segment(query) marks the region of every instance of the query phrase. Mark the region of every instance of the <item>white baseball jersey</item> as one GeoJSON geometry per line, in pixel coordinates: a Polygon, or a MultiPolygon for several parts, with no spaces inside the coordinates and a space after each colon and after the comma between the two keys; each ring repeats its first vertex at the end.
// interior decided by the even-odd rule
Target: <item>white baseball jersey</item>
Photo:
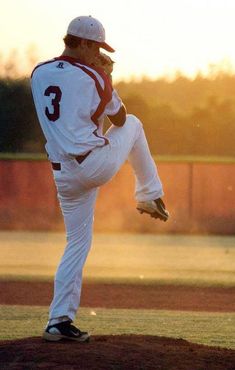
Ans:
{"type": "Polygon", "coordinates": [[[105,115],[115,115],[119,110],[122,103],[117,93],[112,87],[109,79],[106,75],[100,68],[96,68],[80,63],[75,59],[67,56],[62,56],[40,64],[33,70],[31,82],[34,101],[39,121],[46,139],[46,150],[50,160],[54,162],[86,153],[94,148],[103,146],[108,143],[108,139],[103,136],[103,120],[105,115]]]}
{"type": "Polygon", "coordinates": [[[162,186],[148,146],[142,124],[137,117],[127,113],[125,123],[122,127],[112,125],[106,134],[106,137],[102,136],[102,124],[104,115],[115,115],[119,110],[122,103],[116,92],[112,88],[110,81],[102,70],[93,68],[79,63],[75,60],[67,57],[59,57],[37,66],[32,75],[32,91],[39,120],[47,140],[46,149],[52,162],[60,162],[59,170],[53,169],[53,174],[64,219],[67,237],[67,244],[56,273],[54,289],[54,297],[50,307],[49,324],[53,325],[64,320],[74,320],[80,301],[83,267],[91,246],[95,204],[98,188],[109,181],[117,172],[123,163],[128,159],[134,171],[136,180],[136,188],[135,195],[138,202],[157,199],[163,195],[162,186]],[[92,150],[88,157],[81,163],[75,160],[66,160],[85,153],[92,150]]]}

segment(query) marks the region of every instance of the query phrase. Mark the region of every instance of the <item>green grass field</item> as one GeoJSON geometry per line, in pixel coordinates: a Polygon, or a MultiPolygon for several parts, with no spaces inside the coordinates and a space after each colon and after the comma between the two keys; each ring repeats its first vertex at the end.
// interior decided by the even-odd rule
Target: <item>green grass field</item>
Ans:
{"type": "MultiPolygon", "coordinates": [[[[84,278],[93,280],[118,281],[129,281],[145,283],[151,282],[206,285],[216,285],[235,286],[235,237],[170,235],[136,234],[95,234],[92,247],[85,267],[84,278]]],[[[34,232],[0,232],[0,279],[52,279],[64,248],[65,242],[65,237],[64,233],[34,232]]]]}
{"type": "MultiPolygon", "coordinates": [[[[135,283],[156,283],[193,284],[211,286],[235,286],[235,237],[166,235],[126,235],[95,234],[92,249],[88,259],[84,275],[85,279],[112,281],[131,281],[135,283]]],[[[93,334],[135,334],[163,336],[186,339],[192,342],[235,349],[234,329],[235,325],[235,313],[214,313],[148,310],[98,309],[80,308],[79,325],[87,329],[93,334]]],[[[0,279],[26,279],[51,280],[63,251],[65,240],[64,234],[58,233],[0,232],[0,279]]],[[[40,336],[43,328],[47,320],[48,308],[44,307],[14,306],[0,306],[0,320],[1,330],[0,339],[8,339],[40,336]]]]}
{"type": "MultiPolygon", "coordinates": [[[[153,155],[153,158],[159,162],[157,163],[164,162],[176,162],[181,163],[179,162],[188,163],[235,163],[235,156],[209,156],[201,155],[203,156],[195,155],[153,155]]],[[[16,153],[6,152],[2,152],[0,155],[0,160],[30,160],[28,161],[36,160],[34,161],[43,160],[47,160],[47,157],[45,153],[26,153],[22,152],[16,153]]]]}
{"type": "MultiPolygon", "coordinates": [[[[95,309],[81,308],[79,312],[79,322],[77,319],[77,324],[83,329],[87,330],[94,335],[119,335],[124,334],[153,335],[177,338],[182,338],[192,342],[214,346],[218,346],[235,349],[235,339],[234,335],[235,319],[235,313],[202,313],[174,311],[141,310],[125,309],[103,309],[99,308],[95,309]]],[[[47,321],[48,308],[42,307],[13,306],[0,306],[1,328],[1,339],[15,339],[36,336],[41,336],[43,328],[47,321]]]]}

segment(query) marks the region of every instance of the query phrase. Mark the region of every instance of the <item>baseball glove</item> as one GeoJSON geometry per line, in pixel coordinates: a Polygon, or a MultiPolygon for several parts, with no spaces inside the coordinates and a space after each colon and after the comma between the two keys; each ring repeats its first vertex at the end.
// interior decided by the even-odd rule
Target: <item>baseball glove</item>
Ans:
{"type": "Polygon", "coordinates": [[[102,68],[107,75],[111,78],[111,73],[112,75],[114,61],[107,55],[104,53],[100,52],[99,54],[100,55],[96,57],[92,64],[93,66],[102,68]]]}

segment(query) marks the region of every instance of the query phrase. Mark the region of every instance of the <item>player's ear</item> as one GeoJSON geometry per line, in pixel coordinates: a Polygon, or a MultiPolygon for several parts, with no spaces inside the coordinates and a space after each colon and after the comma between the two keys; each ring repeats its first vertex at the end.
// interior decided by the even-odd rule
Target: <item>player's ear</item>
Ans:
{"type": "Polygon", "coordinates": [[[93,46],[94,42],[90,40],[86,40],[87,44],[87,47],[90,48],[93,46]]]}
{"type": "Polygon", "coordinates": [[[81,40],[80,47],[83,49],[88,47],[88,41],[90,40],[82,39],[81,40]]]}

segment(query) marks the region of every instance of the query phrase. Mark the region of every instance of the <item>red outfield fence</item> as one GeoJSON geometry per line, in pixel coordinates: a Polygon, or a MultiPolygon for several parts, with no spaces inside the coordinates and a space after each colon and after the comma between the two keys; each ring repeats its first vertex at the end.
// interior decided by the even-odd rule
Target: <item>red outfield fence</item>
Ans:
{"type": "MultiPolygon", "coordinates": [[[[130,166],[126,163],[118,174],[107,184],[101,188],[97,200],[95,216],[95,231],[130,232],[140,232],[159,233],[163,232],[176,233],[198,233],[235,234],[235,161],[208,161],[167,159],[167,161],[158,158],[158,170],[164,186],[165,195],[164,199],[171,214],[171,218],[166,224],[152,219],[146,215],[141,215],[135,210],[134,189],[134,178],[130,166]]],[[[31,230],[64,230],[63,222],[58,203],[49,163],[45,160],[30,160],[0,159],[0,229],[31,230]]]]}

